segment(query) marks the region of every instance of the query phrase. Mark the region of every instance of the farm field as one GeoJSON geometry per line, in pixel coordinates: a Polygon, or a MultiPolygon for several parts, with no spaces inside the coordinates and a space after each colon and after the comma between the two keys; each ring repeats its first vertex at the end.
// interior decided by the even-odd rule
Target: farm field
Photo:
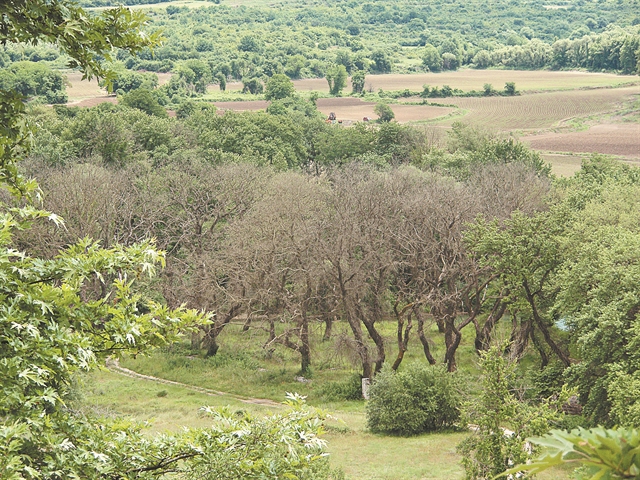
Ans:
{"type": "MultiPolygon", "coordinates": [[[[614,86],[632,82],[638,84],[638,76],[569,71],[565,72],[548,71],[482,70],[463,69],[456,71],[437,73],[368,75],[365,80],[365,90],[376,92],[380,89],[387,90],[403,90],[422,91],[423,85],[440,86],[446,85],[466,91],[471,90],[481,91],[485,83],[490,83],[497,89],[503,89],[505,82],[515,82],[518,91],[541,90],[568,90],[580,88],[614,86]]],[[[317,91],[329,93],[328,85],[326,79],[305,79],[293,81],[297,91],[317,91]]],[[[228,88],[237,89],[239,85],[229,84],[228,88]]],[[[349,82],[344,92],[350,91],[351,86],[349,82]]]]}
{"type": "MultiPolygon", "coordinates": [[[[318,110],[325,115],[334,112],[338,119],[350,122],[362,121],[363,117],[378,118],[373,111],[377,103],[363,101],[359,98],[345,97],[337,98],[322,98],[317,101],[318,110]]],[[[391,106],[396,116],[396,120],[402,123],[424,120],[432,120],[456,112],[457,108],[422,105],[407,105],[395,104],[391,106]]],[[[213,102],[219,108],[237,111],[250,111],[265,110],[270,103],[261,99],[256,101],[236,102],[213,102]]]]}
{"type": "Polygon", "coordinates": [[[621,156],[640,160],[640,124],[603,124],[595,125],[584,131],[563,133],[547,133],[525,137],[522,139],[534,149],[556,152],[599,153],[621,156]]]}
{"type": "MultiPolygon", "coordinates": [[[[636,86],[611,89],[580,90],[549,92],[509,97],[459,97],[439,99],[439,103],[456,105],[460,108],[469,112],[464,117],[455,119],[475,125],[501,131],[547,129],[555,126],[564,120],[568,120],[575,117],[582,117],[613,112],[632,100],[634,95],[640,94],[640,89],[636,86]]],[[[455,120],[450,120],[442,124],[449,124],[455,120]]]]}

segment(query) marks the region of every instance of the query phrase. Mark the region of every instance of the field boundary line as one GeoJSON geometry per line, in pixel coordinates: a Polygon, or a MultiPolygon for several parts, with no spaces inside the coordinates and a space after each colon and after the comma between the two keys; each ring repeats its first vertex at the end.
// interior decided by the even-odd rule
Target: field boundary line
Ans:
{"type": "Polygon", "coordinates": [[[282,404],[269,399],[255,398],[230,393],[187,384],[179,382],[139,373],[119,365],[119,360],[110,358],[106,362],[106,368],[112,372],[126,377],[145,380],[163,384],[177,386],[211,396],[226,396],[247,404],[259,405],[271,407],[282,407],[282,404]]]}

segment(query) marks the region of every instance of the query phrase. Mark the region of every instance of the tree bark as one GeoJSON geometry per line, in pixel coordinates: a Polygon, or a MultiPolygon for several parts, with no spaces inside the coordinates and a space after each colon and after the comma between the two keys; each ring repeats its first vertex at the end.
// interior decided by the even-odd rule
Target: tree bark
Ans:
{"type": "Polygon", "coordinates": [[[417,330],[418,336],[422,344],[424,353],[426,358],[431,365],[435,365],[437,363],[430,351],[430,348],[428,340],[424,332],[424,318],[420,309],[420,305],[413,306],[413,311],[418,321],[418,326],[417,330]]]}

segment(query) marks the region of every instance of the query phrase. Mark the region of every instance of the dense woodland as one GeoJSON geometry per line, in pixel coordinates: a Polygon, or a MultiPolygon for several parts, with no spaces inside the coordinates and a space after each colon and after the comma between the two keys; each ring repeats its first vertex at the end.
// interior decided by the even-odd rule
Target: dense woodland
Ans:
{"type": "Polygon", "coordinates": [[[635,270],[627,268],[637,255],[638,170],[594,157],[573,180],[553,179],[539,155],[515,141],[457,124],[443,144],[424,130],[392,123],[345,128],[326,123],[315,115],[255,113],[217,115],[212,109],[196,109],[180,118],[157,117],[129,107],[105,104],[91,109],[39,107],[32,113],[41,125],[28,166],[45,192],[45,206],[66,218],[66,228],[35,226],[20,244],[33,254],[50,257],[77,238],[91,237],[106,247],[154,238],[167,255],[167,267],[150,288],[173,307],[186,306],[216,313],[214,322],[192,338],[193,345],[214,356],[224,345],[224,328],[233,320],[270,331],[268,344],[299,352],[302,373],[313,364],[309,327],[323,322],[327,340],[336,321],[348,323],[364,377],[372,377],[387,363],[398,369],[411,334],[420,338],[426,361],[456,371],[456,351],[463,335],[473,336],[477,352],[488,350],[497,327],[510,324],[509,358],[516,362],[531,348],[558,388],[566,381],[578,387],[586,418],[596,423],[618,424],[637,421],[627,397],[616,399],[621,385],[638,383],[632,327],[638,304],[634,284],[635,270]],[[392,359],[376,325],[390,321],[398,323],[398,356],[392,359]],[[445,337],[445,358],[435,358],[430,351],[429,327],[434,321],[445,337]],[[603,366],[619,369],[613,378],[603,366]],[[612,314],[615,329],[603,319],[612,314]]]}
{"type": "Polygon", "coordinates": [[[260,478],[341,479],[324,454],[323,413],[309,408],[299,395],[288,396],[289,409],[264,418],[208,408],[214,426],[157,438],[120,419],[100,418],[79,408],[77,374],[96,367],[112,356],[143,353],[188,337],[192,353],[208,359],[225,352],[231,322],[267,335],[253,337],[267,351],[285,350],[297,356],[300,376],[311,374],[319,344],[331,340],[337,329],[347,333],[341,346],[355,359],[358,378],[374,379],[366,418],[371,432],[411,434],[477,425],[460,447],[467,479],[489,479],[538,452],[523,449],[527,438],[557,427],[621,427],[550,434],[546,444],[561,454],[519,468],[533,470],[572,458],[599,459],[582,477],[612,472],[620,478],[637,478],[640,413],[640,170],[599,155],[587,159],[572,178],[555,178],[540,156],[514,139],[456,123],[444,139],[429,128],[401,125],[388,118],[347,127],[326,122],[311,99],[296,96],[289,78],[329,75],[330,83],[349,74],[463,67],[568,68],[637,72],[639,49],[637,1],[569,2],[566,8],[546,8],[541,4],[426,4],[333,2],[233,8],[214,4],[188,12],[173,6],[152,14],[152,27],[163,27],[167,42],[139,33],[146,18],[123,8],[92,17],[65,0],[29,0],[0,7],[0,121],[0,247],[0,477],[15,480],[45,478],[260,478]],[[70,58],[83,72],[112,81],[120,102],[84,109],[28,101],[65,102],[61,76],[48,69],[70,58]],[[231,79],[242,80],[249,91],[263,89],[271,103],[265,112],[219,114],[211,104],[189,99],[231,79]],[[474,379],[456,374],[461,342],[472,342],[482,374],[474,379]],[[517,367],[530,372],[518,397],[509,379],[517,367]],[[168,85],[158,88],[156,75],[125,70],[174,71],[168,85]],[[403,363],[409,345],[420,347],[420,365],[403,363]],[[390,324],[395,333],[392,345],[380,331],[390,324]],[[445,345],[440,355],[432,349],[436,335],[445,345]],[[166,104],[172,103],[177,116],[168,116],[166,104]]]}

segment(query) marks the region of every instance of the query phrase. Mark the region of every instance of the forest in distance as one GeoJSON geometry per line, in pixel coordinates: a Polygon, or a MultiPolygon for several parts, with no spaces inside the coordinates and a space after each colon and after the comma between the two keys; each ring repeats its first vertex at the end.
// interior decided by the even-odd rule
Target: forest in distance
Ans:
{"type": "Polygon", "coordinates": [[[601,99],[563,119],[518,124],[517,129],[590,134],[596,126],[639,128],[640,19],[637,0],[497,2],[317,1],[160,2],[141,8],[114,8],[101,0],[24,0],[0,7],[0,421],[0,478],[14,480],[83,478],[371,480],[449,478],[631,479],[640,477],[640,172],[633,158],[580,153],[581,165],[572,175],[556,176],[545,156],[518,139],[509,128],[492,128],[463,115],[473,102],[538,102],[537,86],[551,91],[547,102],[585,103],[589,92],[601,99]],[[366,78],[479,71],[504,68],[504,86],[485,83],[470,91],[456,84],[368,91],[366,78]],[[115,96],[92,94],[88,108],[64,82],[67,64],[101,81],[115,96]],[[342,122],[320,111],[337,100],[370,105],[378,119],[342,122]],[[446,110],[440,123],[397,121],[403,105],[446,110]],[[530,79],[525,91],[508,75],[517,69],[544,70],[551,75],[530,79]],[[328,85],[322,92],[296,88],[319,77],[328,85]],[[554,74],[577,70],[583,89],[554,74]],[[237,112],[228,105],[262,101],[263,108],[237,112]]]}

